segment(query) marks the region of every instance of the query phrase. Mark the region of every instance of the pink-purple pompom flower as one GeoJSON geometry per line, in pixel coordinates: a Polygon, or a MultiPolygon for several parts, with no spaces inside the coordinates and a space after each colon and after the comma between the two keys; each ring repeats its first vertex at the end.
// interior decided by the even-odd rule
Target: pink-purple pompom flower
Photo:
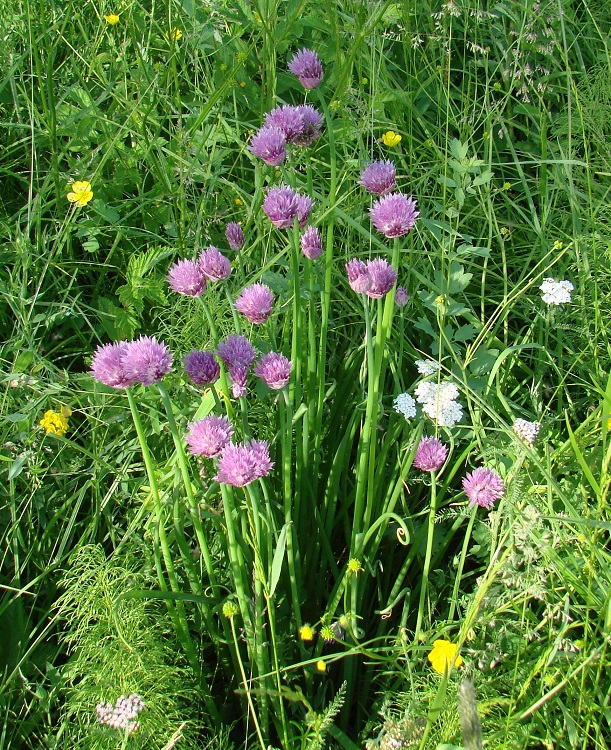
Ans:
{"type": "Polygon", "coordinates": [[[496,471],[483,467],[479,467],[472,472],[467,474],[462,481],[463,489],[471,505],[477,504],[481,507],[489,509],[493,507],[495,501],[503,496],[505,488],[503,481],[496,471]]]}
{"type": "Polygon", "coordinates": [[[280,390],[288,384],[292,367],[292,362],[283,355],[275,352],[270,352],[262,356],[255,369],[254,374],[265,382],[270,389],[275,390],[280,390]]]}
{"type": "Polygon", "coordinates": [[[244,233],[240,225],[235,222],[231,222],[226,225],[225,235],[230,248],[234,251],[238,251],[242,249],[245,239],[244,233]]]}
{"type": "Polygon", "coordinates": [[[219,342],[217,349],[217,355],[221,358],[225,365],[231,382],[233,394],[235,398],[246,395],[246,381],[249,369],[254,361],[256,355],[255,350],[251,343],[242,335],[233,334],[228,336],[224,341],[219,342]]]}
{"type": "Polygon", "coordinates": [[[204,275],[209,281],[214,282],[227,279],[231,273],[231,264],[228,258],[221,253],[216,247],[211,246],[201,252],[198,259],[199,266],[204,275]]]}
{"type": "Polygon", "coordinates": [[[297,216],[299,227],[306,226],[314,201],[308,196],[297,193],[290,187],[283,184],[279,187],[269,189],[262,204],[263,210],[277,228],[284,229],[292,227],[297,216]]]}
{"type": "Polygon", "coordinates": [[[363,293],[372,298],[379,299],[385,296],[393,287],[396,282],[397,274],[394,268],[383,258],[376,258],[366,262],[356,259],[349,261],[345,266],[350,286],[357,293],[363,293]]]}
{"type": "Polygon", "coordinates": [[[272,166],[278,166],[286,159],[286,137],[282,130],[276,127],[266,127],[264,126],[256,132],[253,136],[248,150],[255,156],[272,166]]]}
{"type": "Polygon", "coordinates": [[[254,324],[262,324],[267,320],[272,310],[273,300],[273,295],[271,290],[267,285],[259,283],[254,283],[243,290],[235,301],[235,307],[238,312],[244,314],[249,321],[254,324]]]}
{"type": "Polygon", "coordinates": [[[407,304],[409,297],[407,292],[405,288],[401,286],[398,286],[395,291],[395,304],[400,308],[404,308],[407,304]]]}
{"type": "Polygon", "coordinates": [[[446,459],[448,454],[448,447],[435,437],[425,437],[420,440],[413,461],[413,466],[423,471],[428,472],[436,471],[442,466],[446,459]]]}
{"type": "Polygon", "coordinates": [[[241,487],[249,484],[258,479],[267,475],[275,464],[270,460],[268,443],[264,441],[252,440],[242,444],[229,443],[222,451],[218,461],[216,481],[236,487],[241,487]]]}
{"type": "Polygon", "coordinates": [[[202,455],[208,458],[212,458],[220,454],[223,449],[230,443],[233,432],[233,428],[229,420],[226,416],[217,416],[209,415],[188,425],[188,431],[185,437],[190,452],[195,455],[202,455]]]}
{"type": "Polygon", "coordinates": [[[155,337],[140,336],[137,340],[130,342],[127,346],[122,362],[123,367],[127,377],[134,382],[140,382],[146,386],[159,382],[165,375],[171,371],[172,359],[172,354],[163,342],[158,342],[155,337]]]}
{"type": "Polygon", "coordinates": [[[201,351],[195,350],[184,356],[183,362],[185,371],[190,379],[195,385],[202,386],[210,385],[214,383],[218,380],[220,373],[220,368],[219,364],[215,359],[213,353],[209,351],[201,351]]]}
{"type": "Polygon", "coordinates": [[[370,194],[384,195],[392,191],[396,188],[396,168],[392,161],[388,160],[380,160],[372,163],[365,168],[361,174],[359,182],[370,194]]]}
{"type": "Polygon", "coordinates": [[[297,77],[302,85],[307,91],[316,88],[322,80],[323,76],[323,67],[315,51],[304,48],[295,53],[288,65],[289,71],[297,77]]]}
{"type": "Polygon", "coordinates": [[[202,295],[206,288],[206,279],[199,264],[191,260],[180,260],[170,267],[167,278],[170,288],[177,293],[188,296],[198,297],[202,295]]]}
{"type": "Polygon", "coordinates": [[[133,385],[136,381],[127,375],[123,364],[125,355],[129,345],[127,342],[118,342],[99,346],[96,350],[93,357],[90,371],[92,376],[98,381],[108,386],[118,389],[124,389],[133,385]]]}
{"type": "Polygon", "coordinates": [[[412,229],[419,215],[415,200],[401,193],[392,193],[377,199],[370,210],[372,221],[377,230],[389,238],[396,238],[404,235],[412,229]]]}
{"type": "Polygon", "coordinates": [[[300,244],[304,256],[310,260],[314,260],[320,257],[322,253],[322,239],[318,228],[312,227],[308,227],[302,234],[300,238],[300,244]]]}

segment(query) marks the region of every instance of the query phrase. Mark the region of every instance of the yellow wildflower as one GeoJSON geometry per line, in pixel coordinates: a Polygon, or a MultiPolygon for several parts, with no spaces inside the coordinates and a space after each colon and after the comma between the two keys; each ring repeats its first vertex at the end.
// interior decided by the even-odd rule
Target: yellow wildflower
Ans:
{"type": "Polygon", "coordinates": [[[505,191],[507,191],[511,189],[511,187],[512,187],[510,182],[504,182],[502,188],[505,191]]]}
{"type": "Polygon", "coordinates": [[[557,240],[554,242],[553,249],[556,250],[561,250],[563,247],[563,242],[559,240],[557,240]]]}
{"type": "Polygon", "coordinates": [[[62,411],[56,412],[52,410],[47,410],[39,423],[45,428],[47,434],[51,433],[55,435],[62,436],[65,434],[69,427],[68,419],[67,418],[62,411]]]}
{"type": "Polygon", "coordinates": [[[325,672],[326,670],[326,663],[321,659],[316,662],[316,669],[320,672],[325,672]]]}
{"type": "Polygon", "coordinates": [[[299,630],[299,636],[301,640],[307,642],[312,641],[314,637],[316,632],[314,628],[308,624],[304,624],[299,630]]]}
{"type": "Polygon", "coordinates": [[[445,671],[450,669],[452,665],[457,668],[463,664],[463,660],[461,656],[456,656],[457,650],[457,646],[449,641],[443,639],[439,639],[433,642],[433,650],[427,655],[433,669],[440,674],[444,674],[445,671]]]}
{"type": "Polygon", "coordinates": [[[402,138],[401,135],[390,130],[382,135],[382,140],[384,144],[388,147],[393,147],[399,144],[402,138]]]}
{"type": "Polygon", "coordinates": [[[115,14],[108,14],[110,15],[105,15],[104,17],[108,24],[112,26],[117,24],[120,20],[119,15],[115,14]]]}
{"type": "Polygon", "coordinates": [[[75,181],[70,186],[71,192],[67,193],[67,198],[71,203],[75,203],[80,206],[84,206],[92,199],[93,195],[91,184],[87,181],[75,181]]]}
{"type": "Polygon", "coordinates": [[[364,569],[361,565],[361,563],[357,558],[352,558],[348,560],[347,572],[350,573],[357,574],[364,571],[364,569]]]}
{"type": "Polygon", "coordinates": [[[170,40],[175,42],[182,38],[183,34],[182,30],[177,27],[173,27],[171,31],[167,35],[170,40]]]}

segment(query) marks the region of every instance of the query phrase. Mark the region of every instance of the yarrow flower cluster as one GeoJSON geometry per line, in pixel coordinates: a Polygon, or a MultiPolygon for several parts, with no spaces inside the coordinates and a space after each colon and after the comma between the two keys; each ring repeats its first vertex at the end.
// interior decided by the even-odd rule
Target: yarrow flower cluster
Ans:
{"type": "Polygon", "coordinates": [[[300,194],[290,187],[283,184],[279,187],[273,188],[268,190],[262,205],[263,210],[276,228],[284,229],[292,227],[296,217],[301,228],[307,224],[314,201],[309,196],[300,194]]]}
{"type": "Polygon", "coordinates": [[[418,384],[414,392],[415,398],[421,406],[423,412],[439,426],[452,427],[463,418],[462,406],[457,401],[459,390],[454,383],[449,382],[433,383],[425,381],[418,384]]]}
{"type": "Polygon", "coordinates": [[[413,466],[423,471],[428,472],[437,471],[444,463],[448,454],[448,447],[435,437],[425,437],[420,440],[413,461],[413,466]]]}
{"type": "Polygon", "coordinates": [[[134,693],[128,696],[121,696],[116,702],[114,706],[110,703],[101,703],[96,706],[96,711],[99,723],[129,734],[133,733],[139,726],[137,719],[138,715],[145,708],[145,703],[139,695],[134,693]]]}
{"type": "Polygon", "coordinates": [[[322,80],[323,76],[323,67],[317,54],[311,50],[304,48],[295,53],[288,65],[289,71],[296,76],[301,84],[307,91],[316,88],[322,80]]]}
{"type": "Polygon", "coordinates": [[[198,297],[202,295],[206,288],[206,279],[199,263],[189,260],[180,260],[171,267],[168,272],[168,282],[171,289],[180,294],[189,296],[198,297]]]}
{"type": "Polygon", "coordinates": [[[395,285],[397,278],[397,272],[384,258],[376,258],[365,262],[355,259],[348,262],[345,266],[350,286],[356,293],[364,293],[371,298],[379,299],[385,296],[395,285]]]}
{"type": "Polygon", "coordinates": [[[242,335],[233,334],[228,336],[224,341],[219,342],[216,353],[224,363],[227,368],[228,374],[232,384],[232,391],[235,398],[243,396],[247,393],[245,386],[248,372],[255,358],[255,350],[251,343],[242,335]]]}
{"type": "Polygon", "coordinates": [[[416,403],[413,397],[407,393],[400,393],[395,399],[393,405],[396,412],[402,414],[407,420],[415,417],[417,412],[416,409],[416,403]]]}
{"type": "Polygon", "coordinates": [[[98,347],[93,357],[90,372],[95,379],[104,384],[117,389],[124,389],[132,386],[139,381],[144,385],[150,385],[161,380],[165,375],[171,371],[172,359],[172,354],[163,342],[158,342],[155,337],[140,336],[137,340],[130,342],[119,342],[98,347]]]}
{"type": "Polygon", "coordinates": [[[243,290],[235,301],[235,308],[245,316],[252,324],[262,324],[267,320],[272,311],[273,299],[273,295],[271,290],[267,285],[259,283],[254,283],[243,290]]]}
{"type": "Polygon", "coordinates": [[[359,184],[365,188],[370,194],[384,195],[392,191],[396,188],[396,168],[392,161],[388,160],[380,160],[372,163],[363,170],[360,177],[359,184]]]}
{"type": "Polygon", "coordinates": [[[191,453],[195,455],[202,455],[208,458],[212,458],[220,454],[221,452],[229,443],[233,434],[233,428],[229,420],[226,416],[216,416],[210,415],[187,426],[189,429],[185,437],[191,453]]]}
{"type": "Polygon", "coordinates": [[[568,280],[556,281],[552,278],[545,278],[539,289],[543,292],[542,297],[543,301],[548,305],[553,305],[558,306],[567,303],[571,301],[571,293],[574,288],[573,284],[568,280]]]}
{"type": "Polygon", "coordinates": [[[216,481],[236,487],[241,487],[249,484],[258,479],[267,475],[274,465],[270,459],[267,441],[250,440],[242,444],[229,443],[222,451],[218,463],[216,481]]]}
{"type": "Polygon", "coordinates": [[[416,208],[416,200],[401,193],[392,193],[381,197],[375,201],[370,211],[372,221],[377,230],[389,238],[396,238],[404,235],[410,231],[414,226],[419,214],[416,208]]]}
{"type": "Polygon", "coordinates": [[[417,369],[420,374],[426,377],[432,375],[440,370],[440,366],[438,362],[430,359],[425,360],[416,360],[415,363],[417,369]]]}
{"type": "Polygon", "coordinates": [[[514,432],[527,443],[532,446],[534,443],[541,426],[540,422],[531,422],[521,418],[519,418],[514,421],[513,428],[514,432]]]}
{"type": "Polygon", "coordinates": [[[462,481],[463,489],[468,499],[470,505],[476,505],[488,509],[492,508],[496,500],[503,496],[505,488],[504,484],[498,473],[491,469],[483,467],[479,467],[472,472],[467,474],[462,481]]]}

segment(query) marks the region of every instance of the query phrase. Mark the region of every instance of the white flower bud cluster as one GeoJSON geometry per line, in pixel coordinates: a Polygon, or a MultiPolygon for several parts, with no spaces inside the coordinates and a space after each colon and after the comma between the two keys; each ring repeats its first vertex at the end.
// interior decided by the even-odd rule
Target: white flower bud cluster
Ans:
{"type": "Polygon", "coordinates": [[[519,418],[514,421],[513,428],[514,432],[527,443],[532,446],[540,429],[541,425],[539,422],[532,422],[519,418]]]}
{"type": "Polygon", "coordinates": [[[462,419],[463,413],[462,407],[457,401],[459,390],[454,383],[448,382],[434,383],[423,381],[415,389],[416,400],[421,404],[423,412],[428,416],[439,426],[452,427],[462,419]]]}
{"type": "Polygon", "coordinates": [[[539,289],[543,292],[542,297],[543,301],[548,305],[560,305],[571,301],[571,293],[574,288],[573,284],[568,280],[556,281],[552,278],[545,278],[539,289]]]}
{"type": "Polygon", "coordinates": [[[440,370],[440,364],[428,358],[427,360],[416,360],[415,363],[417,369],[420,374],[426,377],[434,374],[440,370]]]}
{"type": "Polygon", "coordinates": [[[407,393],[401,393],[394,399],[394,410],[402,415],[407,419],[414,418],[416,415],[416,405],[412,396],[407,393]]]}
{"type": "Polygon", "coordinates": [[[110,703],[104,703],[96,705],[96,711],[99,723],[121,731],[127,731],[129,735],[139,727],[139,722],[136,720],[139,713],[143,710],[145,703],[139,695],[134,693],[128,696],[120,696],[114,706],[110,703]]]}

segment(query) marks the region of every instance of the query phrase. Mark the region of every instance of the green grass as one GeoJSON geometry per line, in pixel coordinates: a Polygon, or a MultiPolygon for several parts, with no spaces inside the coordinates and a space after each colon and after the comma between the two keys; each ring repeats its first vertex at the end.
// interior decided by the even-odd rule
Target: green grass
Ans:
{"type": "Polygon", "coordinates": [[[1,747],[164,747],[177,746],[388,747],[395,731],[406,747],[463,746],[456,690],[465,675],[475,683],[486,748],[606,748],[611,734],[608,640],[610,609],[608,478],[611,352],[606,324],[611,309],[609,104],[611,97],[610,13],[604,3],[452,2],[441,4],[286,2],[94,4],[0,0],[0,197],[1,483],[2,591],[1,747]],[[212,464],[182,456],[181,437],[190,421],[224,405],[191,386],[181,372],[180,355],[236,331],[231,299],[253,281],[265,281],[275,293],[274,313],[264,327],[243,330],[260,350],[284,351],[303,370],[280,402],[262,387],[234,402],[237,436],[270,440],[276,466],[269,478],[242,491],[218,486],[212,464]],[[396,162],[400,189],[417,199],[422,218],[396,246],[400,278],[411,299],[390,325],[391,304],[365,308],[345,282],[344,264],[351,258],[392,257],[395,249],[369,222],[369,198],[357,184],[362,167],[380,157],[396,162]],[[293,52],[303,46],[317,50],[325,69],[324,83],[306,99],[327,112],[324,137],[274,170],[248,154],[248,141],[273,105],[304,102],[304,92],[285,68],[293,52]],[[393,410],[393,399],[416,383],[415,359],[435,358],[460,390],[466,416],[453,430],[437,429],[451,451],[446,468],[433,479],[410,468],[417,438],[436,431],[430,419],[407,422],[393,410]],[[131,402],[143,425],[137,433],[125,395],[95,383],[86,371],[96,345],[142,334],[162,337],[176,357],[164,390],[135,388],[131,402]],[[170,264],[213,244],[223,249],[225,223],[240,220],[248,238],[225,288],[211,285],[201,301],[173,295],[164,278],[170,264]],[[283,180],[312,195],[326,255],[310,267],[301,259],[290,233],[273,230],[260,208],[266,188],[283,180]],[[142,690],[151,709],[142,715],[143,730],[129,737],[100,733],[94,705],[142,690]],[[506,495],[490,514],[467,508],[460,478],[483,464],[494,467],[508,483],[506,495]],[[435,638],[459,642],[465,665],[444,679],[425,660],[435,638]],[[546,276],[573,281],[572,303],[548,309],[537,288],[546,276]],[[73,410],[66,436],[45,435],[39,420],[63,404],[73,410]],[[303,623],[341,627],[344,636],[332,643],[299,641],[303,623]],[[532,450],[515,440],[511,426],[518,417],[543,423],[532,450]],[[76,561],[93,554],[107,593],[86,588],[76,561]],[[93,201],[78,209],[65,198],[74,179],[92,182],[93,201]],[[380,139],[390,129],[403,137],[391,150],[380,139]],[[238,608],[229,620],[221,611],[229,601],[238,608]],[[117,12],[121,21],[110,27],[103,15],[117,12]],[[122,589],[149,592],[120,599],[122,589]],[[351,557],[363,570],[348,574],[351,557]]]}

